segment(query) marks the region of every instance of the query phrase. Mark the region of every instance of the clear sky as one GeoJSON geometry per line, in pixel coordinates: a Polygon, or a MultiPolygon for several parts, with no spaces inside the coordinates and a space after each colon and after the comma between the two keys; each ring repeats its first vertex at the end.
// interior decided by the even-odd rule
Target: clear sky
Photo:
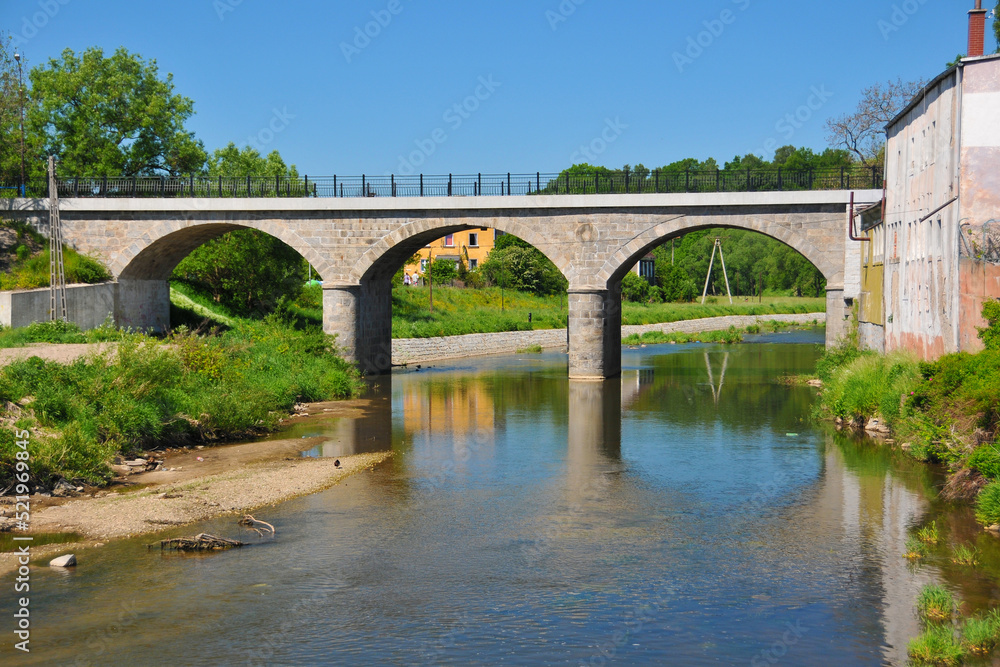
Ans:
{"type": "MultiPolygon", "coordinates": [[[[30,66],[46,62],[68,48],[102,47],[108,55],[120,45],[158,63],[162,74],[173,73],[176,91],[195,100],[196,115],[187,123],[210,151],[231,141],[277,151],[302,172],[314,176],[398,173],[488,173],[556,171],[583,160],[611,167],[641,163],[653,168],[686,157],[726,159],[786,143],[825,149],[825,119],[853,109],[863,86],[893,78],[931,78],[967,46],[969,0],[846,0],[796,3],[759,0],[307,0],[98,0],[1,0],[0,29],[13,33],[30,66]]],[[[997,48],[990,29],[986,52],[997,48]]]]}

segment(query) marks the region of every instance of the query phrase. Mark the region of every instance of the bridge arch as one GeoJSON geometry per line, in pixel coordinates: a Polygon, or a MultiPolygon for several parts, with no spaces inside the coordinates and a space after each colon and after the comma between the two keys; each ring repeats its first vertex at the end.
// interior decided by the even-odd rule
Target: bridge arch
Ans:
{"type": "Polygon", "coordinates": [[[823,275],[830,285],[843,280],[843,248],[821,250],[806,237],[795,233],[787,227],[761,217],[748,217],[745,224],[735,224],[730,220],[722,221],[683,217],[656,225],[626,243],[608,258],[598,275],[610,285],[617,284],[641,258],[666,241],[699,229],[726,228],[757,232],[783,243],[799,253],[814,265],[823,275]]]}
{"type": "Polygon", "coordinates": [[[353,266],[349,274],[351,283],[390,278],[404,262],[429,243],[448,234],[473,229],[492,229],[519,237],[539,250],[567,277],[572,259],[564,253],[552,251],[551,240],[538,230],[513,218],[502,217],[460,219],[430,218],[408,221],[370,246],[353,266]]]}
{"type": "Polygon", "coordinates": [[[270,221],[202,221],[192,220],[180,221],[172,220],[157,223],[109,261],[109,270],[120,280],[152,280],[163,281],[168,280],[174,268],[196,248],[229,232],[241,229],[254,229],[276,238],[292,248],[310,263],[321,277],[334,273],[328,261],[286,225],[270,221]]]}

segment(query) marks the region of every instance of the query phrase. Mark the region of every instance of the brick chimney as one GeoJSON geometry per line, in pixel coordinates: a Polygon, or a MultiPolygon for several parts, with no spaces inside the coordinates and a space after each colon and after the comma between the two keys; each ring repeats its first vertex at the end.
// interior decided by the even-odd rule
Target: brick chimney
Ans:
{"type": "Polygon", "coordinates": [[[986,15],[988,11],[982,8],[982,0],[976,0],[976,4],[975,9],[969,11],[970,20],[969,29],[968,57],[976,57],[984,55],[985,41],[985,31],[986,15]]]}

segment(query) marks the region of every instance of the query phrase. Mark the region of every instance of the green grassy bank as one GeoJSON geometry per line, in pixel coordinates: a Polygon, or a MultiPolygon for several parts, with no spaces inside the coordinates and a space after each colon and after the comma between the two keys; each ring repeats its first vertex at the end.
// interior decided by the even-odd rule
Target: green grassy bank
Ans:
{"type": "MultiPolygon", "coordinates": [[[[0,475],[0,489],[14,482],[19,466],[16,430],[30,431],[30,461],[22,467],[33,483],[48,487],[60,477],[99,485],[109,479],[108,461],[115,455],[163,445],[203,443],[247,437],[274,429],[296,402],[338,399],[359,395],[362,385],[356,370],[336,354],[331,338],[314,329],[301,332],[275,317],[260,322],[236,321],[228,331],[201,337],[181,328],[164,341],[140,334],[105,332],[104,338],[116,342],[113,351],[82,358],[70,364],[47,362],[35,357],[0,368],[0,475]]],[[[55,335],[63,337],[73,334],[63,324],[55,335]]],[[[52,325],[33,325],[40,330],[52,325]]]]}
{"type": "MultiPolygon", "coordinates": [[[[395,288],[392,295],[393,307],[392,334],[394,338],[420,338],[480,333],[560,328],[567,327],[566,296],[541,296],[496,288],[468,289],[436,286],[433,291],[433,312],[430,308],[430,290],[426,287],[395,288]]],[[[765,297],[762,303],[735,299],[733,305],[729,305],[728,299],[720,298],[703,306],[697,303],[623,304],[623,325],[652,324],[729,315],[760,315],[825,312],[826,304],[824,298],[765,297]]],[[[286,306],[295,316],[318,322],[322,319],[321,288],[314,286],[305,290],[295,302],[286,306]]]]}
{"type": "Polygon", "coordinates": [[[977,354],[961,353],[946,355],[933,362],[921,362],[904,354],[882,355],[861,351],[851,342],[827,353],[819,362],[817,372],[825,384],[818,407],[820,415],[860,426],[873,419],[879,419],[891,429],[894,439],[913,456],[921,460],[943,464],[949,469],[949,481],[943,492],[947,499],[976,501],[978,519],[985,525],[1000,523],[1000,357],[1000,302],[986,305],[983,313],[990,325],[979,333],[987,349],[977,354]]]}

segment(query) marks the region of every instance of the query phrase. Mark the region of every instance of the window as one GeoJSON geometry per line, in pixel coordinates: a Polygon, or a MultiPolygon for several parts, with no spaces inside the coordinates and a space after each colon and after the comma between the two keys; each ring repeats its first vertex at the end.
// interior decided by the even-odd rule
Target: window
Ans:
{"type": "Polygon", "coordinates": [[[427,259],[421,259],[420,262],[420,271],[421,273],[425,273],[427,271],[428,261],[427,259]]]}
{"type": "Polygon", "coordinates": [[[478,238],[478,233],[469,233],[469,247],[479,247],[478,238]]]}
{"type": "Polygon", "coordinates": [[[478,266],[478,260],[470,257],[469,262],[469,270],[476,270],[478,266]]]}
{"type": "Polygon", "coordinates": [[[447,247],[454,247],[454,234],[449,234],[445,236],[445,241],[444,245],[447,247]]]}

